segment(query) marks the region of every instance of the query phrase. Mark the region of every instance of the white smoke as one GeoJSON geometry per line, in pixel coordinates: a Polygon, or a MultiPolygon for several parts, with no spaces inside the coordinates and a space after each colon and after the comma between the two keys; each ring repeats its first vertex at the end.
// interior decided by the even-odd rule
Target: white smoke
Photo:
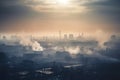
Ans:
{"type": "Polygon", "coordinates": [[[94,36],[97,41],[99,42],[99,47],[103,49],[106,49],[106,46],[104,46],[104,43],[108,41],[111,35],[110,33],[104,32],[100,30],[96,32],[94,36]]]}
{"type": "Polygon", "coordinates": [[[78,54],[80,51],[80,47],[78,46],[76,47],[65,47],[65,51],[67,51],[71,54],[78,54]]]}
{"type": "Polygon", "coordinates": [[[20,41],[20,45],[22,45],[29,48],[29,47],[34,51],[43,51],[43,47],[40,45],[41,44],[37,42],[37,41],[29,39],[30,38],[22,38],[20,41]]]}
{"type": "Polygon", "coordinates": [[[94,53],[95,53],[93,49],[93,51],[90,49],[85,47],[75,46],[66,46],[62,47],[58,46],[60,47],[57,46],[52,48],[52,49],[56,51],[66,51],[73,55],[80,54],[86,54],[90,55],[94,53]]]}

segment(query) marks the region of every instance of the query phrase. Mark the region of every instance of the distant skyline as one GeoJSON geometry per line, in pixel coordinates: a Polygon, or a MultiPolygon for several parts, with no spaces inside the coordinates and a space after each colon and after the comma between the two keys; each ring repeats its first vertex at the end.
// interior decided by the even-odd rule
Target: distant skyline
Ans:
{"type": "Polygon", "coordinates": [[[38,33],[36,32],[43,33],[58,32],[60,29],[62,32],[66,32],[71,33],[69,32],[77,33],[82,32],[93,33],[100,30],[106,32],[113,32],[111,33],[119,32],[120,30],[120,8],[119,10],[120,4],[120,0],[0,0],[0,32],[4,32],[5,33],[9,32],[12,33],[21,32],[38,33]]]}

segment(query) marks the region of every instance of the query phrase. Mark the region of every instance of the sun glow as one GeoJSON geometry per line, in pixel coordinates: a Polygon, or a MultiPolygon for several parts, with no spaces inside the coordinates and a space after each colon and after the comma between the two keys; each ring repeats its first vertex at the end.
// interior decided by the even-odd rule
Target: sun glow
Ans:
{"type": "Polygon", "coordinates": [[[60,5],[67,5],[69,2],[69,0],[56,0],[56,3],[60,5]]]}
{"type": "Polygon", "coordinates": [[[79,5],[83,3],[78,2],[80,3],[75,3],[78,1],[68,0],[28,0],[28,2],[26,4],[27,6],[38,12],[48,12],[57,13],[55,12],[62,13],[83,13],[89,10],[88,9],[86,6],[82,5],[79,5]],[[30,2],[31,1],[33,2],[30,2]],[[32,4],[29,4],[30,3],[32,4]]]}

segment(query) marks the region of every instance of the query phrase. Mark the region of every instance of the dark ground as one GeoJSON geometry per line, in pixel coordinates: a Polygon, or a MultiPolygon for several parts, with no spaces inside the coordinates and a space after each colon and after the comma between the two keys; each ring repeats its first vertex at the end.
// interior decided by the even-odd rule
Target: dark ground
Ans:
{"type": "Polygon", "coordinates": [[[77,67],[72,67],[66,68],[60,63],[53,62],[37,64],[32,61],[26,60],[22,62],[19,64],[10,63],[8,58],[5,54],[1,52],[0,55],[0,80],[120,80],[120,63],[118,62],[108,62],[110,63],[105,62],[92,64],[79,66],[77,67]],[[48,71],[53,72],[50,74],[40,72],[36,72],[36,70],[42,70],[43,72],[48,71]],[[51,68],[48,70],[46,70],[46,68],[51,68]],[[9,65],[12,64],[14,65],[9,65]]]}

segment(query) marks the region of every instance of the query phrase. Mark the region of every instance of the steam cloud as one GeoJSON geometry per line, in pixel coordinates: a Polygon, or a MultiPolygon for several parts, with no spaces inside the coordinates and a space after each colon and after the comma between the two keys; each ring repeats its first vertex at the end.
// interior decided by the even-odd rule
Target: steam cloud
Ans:
{"type": "Polygon", "coordinates": [[[20,42],[20,45],[22,45],[26,47],[28,47],[28,50],[30,48],[34,51],[43,51],[43,47],[40,45],[41,44],[37,42],[37,41],[29,39],[30,38],[22,38],[20,42]]]}
{"type": "Polygon", "coordinates": [[[77,54],[81,51],[80,50],[79,46],[75,47],[65,47],[65,51],[67,51],[72,54],[77,54]]]}

